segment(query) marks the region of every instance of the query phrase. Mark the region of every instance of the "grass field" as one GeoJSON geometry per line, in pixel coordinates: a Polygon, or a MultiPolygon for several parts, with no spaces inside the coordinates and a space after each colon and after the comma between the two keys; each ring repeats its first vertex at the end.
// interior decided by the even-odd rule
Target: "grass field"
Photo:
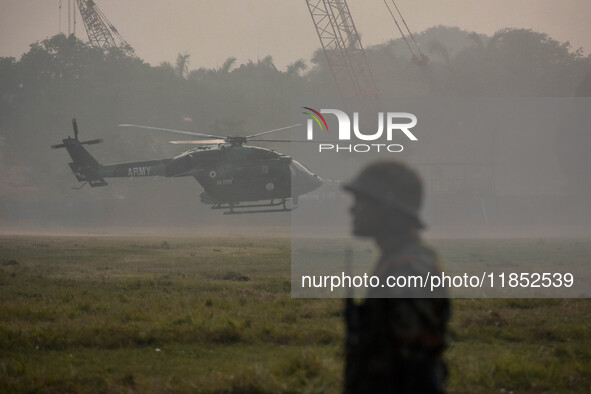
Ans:
{"type": "MultiPolygon", "coordinates": [[[[291,299],[290,294],[290,240],[286,238],[174,238],[44,237],[4,236],[0,238],[0,392],[119,392],[126,393],[195,392],[222,393],[241,392],[340,392],[342,383],[343,343],[342,299],[291,299]]],[[[452,393],[520,393],[591,392],[591,301],[586,299],[455,299],[449,351],[446,356],[451,370],[449,388],[452,393]]],[[[492,248],[490,241],[471,240],[469,245],[450,240],[437,242],[444,259],[460,259],[476,250],[492,248]]],[[[492,253],[518,249],[527,258],[529,241],[496,241],[492,253]]],[[[551,250],[567,241],[549,241],[544,242],[551,250]]]]}

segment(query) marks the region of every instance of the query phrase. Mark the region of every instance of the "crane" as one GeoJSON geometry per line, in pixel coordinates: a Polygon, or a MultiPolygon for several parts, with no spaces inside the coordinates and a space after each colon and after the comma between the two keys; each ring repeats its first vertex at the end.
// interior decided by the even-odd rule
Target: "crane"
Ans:
{"type": "MultiPolygon", "coordinates": [[[[349,9],[346,0],[306,0],[307,5],[327,60],[330,71],[341,96],[348,97],[379,97],[379,92],[349,9]]],[[[386,7],[411,54],[413,64],[424,65],[428,63],[429,59],[421,50],[400,10],[394,0],[384,0],[386,7]],[[406,35],[398,21],[399,17],[405,27],[406,35]],[[407,38],[407,33],[413,44],[407,38]]]]}
{"type": "Polygon", "coordinates": [[[340,95],[346,97],[379,97],[379,92],[375,80],[349,9],[346,0],[306,0],[307,5],[327,60],[332,75],[340,95]]]}
{"type": "Polygon", "coordinates": [[[391,7],[388,0],[383,0],[396,26],[408,48],[411,54],[412,58],[412,62],[418,65],[424,65],[428,63],[429,59],[422,51],[419,45],[415,39],[402,14],[399,9],[394,0],[390,0],[390,1],[398,16],[400,18],[404,25],[407,33],[411,39],[414,45],[411,45],[399,23],[396,16],[391,7]]]}
{"type": "MultiPolygon", "coordinates": [[[[76,0],[77,5],[86,31],[91,45],[98,48],[105,50],[112,48],[118,48],[124,53],[130,56],[135,56],[133,48],[126,42],[112,23],[108,19],[104,13],[100,9],[93,0],[76,0]]],[[[68,2],[68,35],[70,32],[70,0],[68,2]]],[[[74,35],[76,22],[75,15],[75,9],[72,9],[71,15],[74,25],[74,35]]],[[[61,18],[61,0],[59,5],[61,18]]],[[[61,28],[61,20],[60,21],[60,30],[61,28]]]]}

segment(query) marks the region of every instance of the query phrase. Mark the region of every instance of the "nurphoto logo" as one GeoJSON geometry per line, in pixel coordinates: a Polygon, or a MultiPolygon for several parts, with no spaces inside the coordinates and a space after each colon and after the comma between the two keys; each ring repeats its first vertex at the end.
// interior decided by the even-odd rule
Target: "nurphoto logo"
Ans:
{"type": "Polygon", "coordinates": [[[395,135],[403,135],[411,141],[418,141],[417,137],[409,130],[417,125],[417,118],[414,114],[406,112],[378,112],[378,124],[376,132],[361,131],[359,125],[359,112],[353,112],[353,123],[345,111],[334,109],[322,109],[318,111],[309,107],[301,107],[306,110],[303,114],[310,116],[307,122],[307,140],[314,141],[314,129],[316,125],[323,135],[323,139],[330,138],[327,122],[323,114],[335,115],[338,122],[338,143],[328,143],[324,141],[319,144],[319,152],[353,152],[357,153],[376,152],[387,152],[394,153],[403,152],[404,146],[398,143],[391,143],[395,135]],[[373,143],[340,143],[343,142],[351,142],[351,139],[373,143]]]}

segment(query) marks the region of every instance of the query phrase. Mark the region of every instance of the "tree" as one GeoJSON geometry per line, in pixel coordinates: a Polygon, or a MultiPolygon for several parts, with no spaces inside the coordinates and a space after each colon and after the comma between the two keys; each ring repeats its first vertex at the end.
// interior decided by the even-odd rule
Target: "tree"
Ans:
{"type": "Polygon", "coordinates": [[[299,76],[301,72],[305,71],[308,67],[304,60],[302,59],[298,59],[298,60],[288,65],[286,73],[289,75],[294,76],[299,76]]]}
{"type": "Polygon", "coordinates": [[[186,78],[188,76],[189,70],[188,68],[190,63],[189,58],[190,58],[190,54],[186,52],[183,54],[178,53],[175,66],[175,70],[176,74],[182,78],[186,78]]]}
{"type": "Polygon", "coordinates": [[[236,57],[230,57],[226,59],[226,60],[218,70],[220,74],[228,74],[235,65],[236,61],[237,61],[236,57]]]}

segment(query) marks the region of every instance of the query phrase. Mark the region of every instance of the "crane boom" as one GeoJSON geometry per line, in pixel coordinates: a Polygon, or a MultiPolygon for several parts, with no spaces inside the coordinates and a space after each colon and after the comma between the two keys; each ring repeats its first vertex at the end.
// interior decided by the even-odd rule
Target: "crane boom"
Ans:
{"type": "Polygon", "coordinates": [[[122,37],[98,7],[93,0],[76,0],[89,40],[92,46],[104,49],[119,48],[128,55],[133,56],[134,52],[132,48],[122,37]]]}
{"type": "Polygon", "coordinates": [[[306,0],[308,8],[314,24],[334,80],[341,95],[347,97],[377,97],[379,92],[349,9],[346,0],[306,0]]]}

